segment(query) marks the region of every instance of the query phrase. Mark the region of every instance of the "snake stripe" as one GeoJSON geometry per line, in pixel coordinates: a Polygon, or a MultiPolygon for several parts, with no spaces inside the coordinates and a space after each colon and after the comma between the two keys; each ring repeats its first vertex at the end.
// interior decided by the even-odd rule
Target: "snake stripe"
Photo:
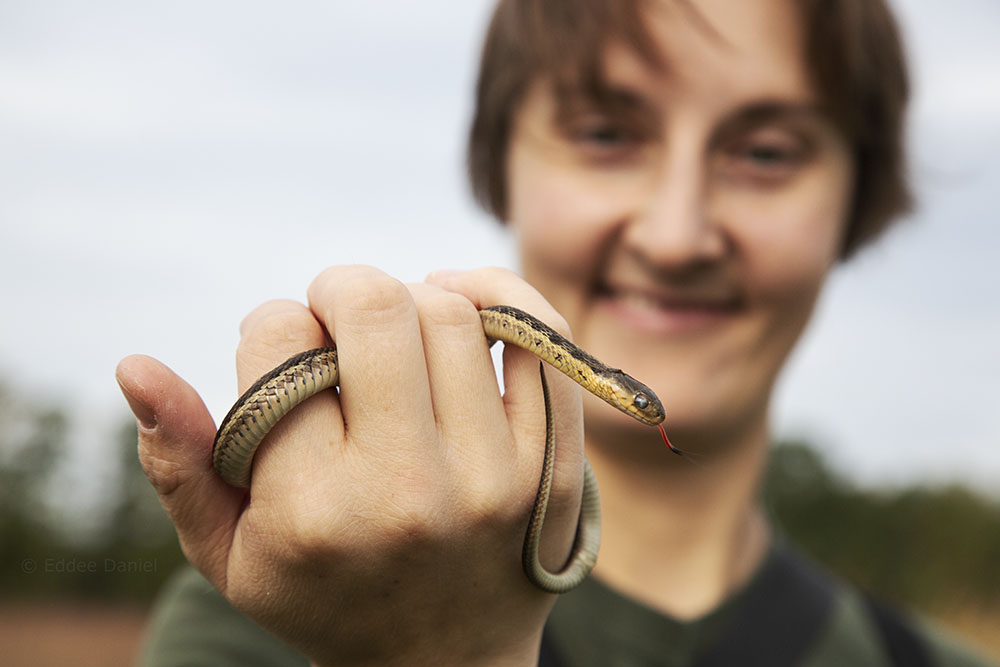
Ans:
{"type": "Polygon", "coordinates": [[[500,305],[481,310],[480,315],[488,338],[514,344],[531,352],[568,376],[588,391],[602,399],[614,407],[649,425],[656,425],[663,421],[664,413],[662,406],[651,389],[621,370],[606,365],[533,316],[513,307],[500,305]],[[638,408],[635,398],[641,395],[651,402],[646,408],[638,408]]]}
{"type": "Polygon", "coordinates": [[[222,421],[213,445],[213,466],[223,479],[234,486],[249,488],[252,468],[252,458],[258,446],[272,427],[295,406],[319,392],[338,384],[339,377],[336,347],[327,347],[307,351],[292,357],[257,380],[237,401],[222,421]]]}
{"type": "MultiPolygon", "coordinates": [[[[339,384],[339,371],[336,347],[327,347],[307,351],[294,356],[261,377],[238,399],[221,423],[214,442],[212,456],[214,469],[230,485],[247,488],[251,485],[253,455],[270,429],[293,408],[315,394],[339,384]]],[[[528,350],[618,409],[647,424],[656,425],[664,419],[663,407],[650,389],[622,371],[607,366],[528,313],[509,306],[493,306],[479,311],[486,336],[492,342],[499,340],[528,350]]],[[[578,585],[589,573],[595,564],[600,540],[600,506],[596,480],[589,463],[585,462],[582,502],[576,537],[567,563],[556,573],[549,572],[539,563],[538,550],[553,479],[555,450],[554,422],[547,381],[540,365],[546,420],[546,438],[541,475],[522,550],[522,562],[527,578],[542,590],[553,593],[563,593],[578,585]]]]}

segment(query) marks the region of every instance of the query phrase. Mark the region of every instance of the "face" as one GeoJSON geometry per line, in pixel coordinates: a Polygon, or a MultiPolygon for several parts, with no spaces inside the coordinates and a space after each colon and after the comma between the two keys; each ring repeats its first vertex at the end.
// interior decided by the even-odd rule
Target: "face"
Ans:
{"type": "MultiPolygon", "coordinates": [[[[668,414],[665,423],[677,444],[718,442],[743,429],[763,426],[775,377],[807,321],[825,277],[836,260],[850,200],[853,171],[847,145],[818,110],[818,96],[807,76],[799,27],[790,0],[703,0],[692,3],[652,2],[644,20],[660,51],[660,61],[651,63],[622,45],[610,45],[602,58],[606,93],[597,101],[583,94],[556,94],[549,80],[536,81],[516,116],[507,162],[509,219],[518,237],[524,274],[570,322],[576,342],[606,363],[623,369],[656,390],[668,414]]],[[[588,437],[657,437],[654,432],[588,397],[586,407],[588,437]]]]}

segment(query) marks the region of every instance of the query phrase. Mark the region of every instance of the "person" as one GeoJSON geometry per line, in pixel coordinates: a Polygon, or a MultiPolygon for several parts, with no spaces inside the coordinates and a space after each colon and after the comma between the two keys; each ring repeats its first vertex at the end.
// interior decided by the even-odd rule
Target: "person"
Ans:
{"type": "Polygon", "coordinates": [[[471,183],[480,201],[515,233],[523,275],[497,269],[434,272],[422,283],[405,285],[370,267],[333,267],[310,284],[307,303],[265,302],[242,322],[236,370],[242,388],[293,353],[337,341],[342,385],[303,404],[273,430],[255,458],[251,497],[222,483],[208,463],[215,425],[194,390],[161,364],[141,355],[123,359],[117,377],[139,422],[140,461],[172,519],[191,565],[166,591],[153,621],[145,657],[147,664],[498,665],[759,665],[985,665],[926,624],[895,614],[808,562],[774,528],[758,494],[770,438],[768,415],[774,384],[832,269],[884,230],[909,204],[902,136],[908,82],[897,28],[883,0],[630,0],[500,0],[486,37],[469,148],[471,183]],[[653,430],[613,410],[557,374],[550,374],[558,442],[555,490],[542,545],[542,559],[554,570],[570,551],[579,507],[584,449],[599,479],[605,536],[593,576],[560,599],[532,588],[520,570],[518,554],[539,474],[544,421],[536,358],[519,349],[504,349],[504,394],[498,391],[477,308],[509,304],[534,314],[605,362],[636,375],[660,395],[672,438],[689,456],[672,455],[653,430]]]}

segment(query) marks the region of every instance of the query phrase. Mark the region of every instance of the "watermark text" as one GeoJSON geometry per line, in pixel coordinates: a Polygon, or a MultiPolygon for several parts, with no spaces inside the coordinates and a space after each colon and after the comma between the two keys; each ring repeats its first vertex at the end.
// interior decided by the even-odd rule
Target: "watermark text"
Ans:
{"type": "Polygon", "coordinates": [[[158,568],[157,559],[115,559],[111,558],[95,559],[69,558],[45,558],[41,559],[27,558],[21,561],[21,569],[23,573],[28,574],[42,573],[49,574],[147,574],[157,572],[158,568]]]}

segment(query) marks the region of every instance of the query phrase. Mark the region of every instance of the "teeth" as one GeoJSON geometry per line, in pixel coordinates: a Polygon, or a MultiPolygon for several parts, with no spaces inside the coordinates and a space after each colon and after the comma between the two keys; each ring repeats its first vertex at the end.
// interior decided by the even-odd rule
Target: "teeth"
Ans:
{"type": "Polygon", "coordinates": [[[708,300],[685,298],[658,297],[648,292],[640,291],[612,291],[611,294],[624,305],[639,310],[655,311],[696,310],[713,310],[729,308],[727,304],[713,299],[708,300]]]}
{"type": "Polygon", "coordinates": [[[660,301],[646,294],[631,292],[618,295],[620,299],[625,305],[639,309],[656,310],[661,310],[665,305],[660,301]]]}

